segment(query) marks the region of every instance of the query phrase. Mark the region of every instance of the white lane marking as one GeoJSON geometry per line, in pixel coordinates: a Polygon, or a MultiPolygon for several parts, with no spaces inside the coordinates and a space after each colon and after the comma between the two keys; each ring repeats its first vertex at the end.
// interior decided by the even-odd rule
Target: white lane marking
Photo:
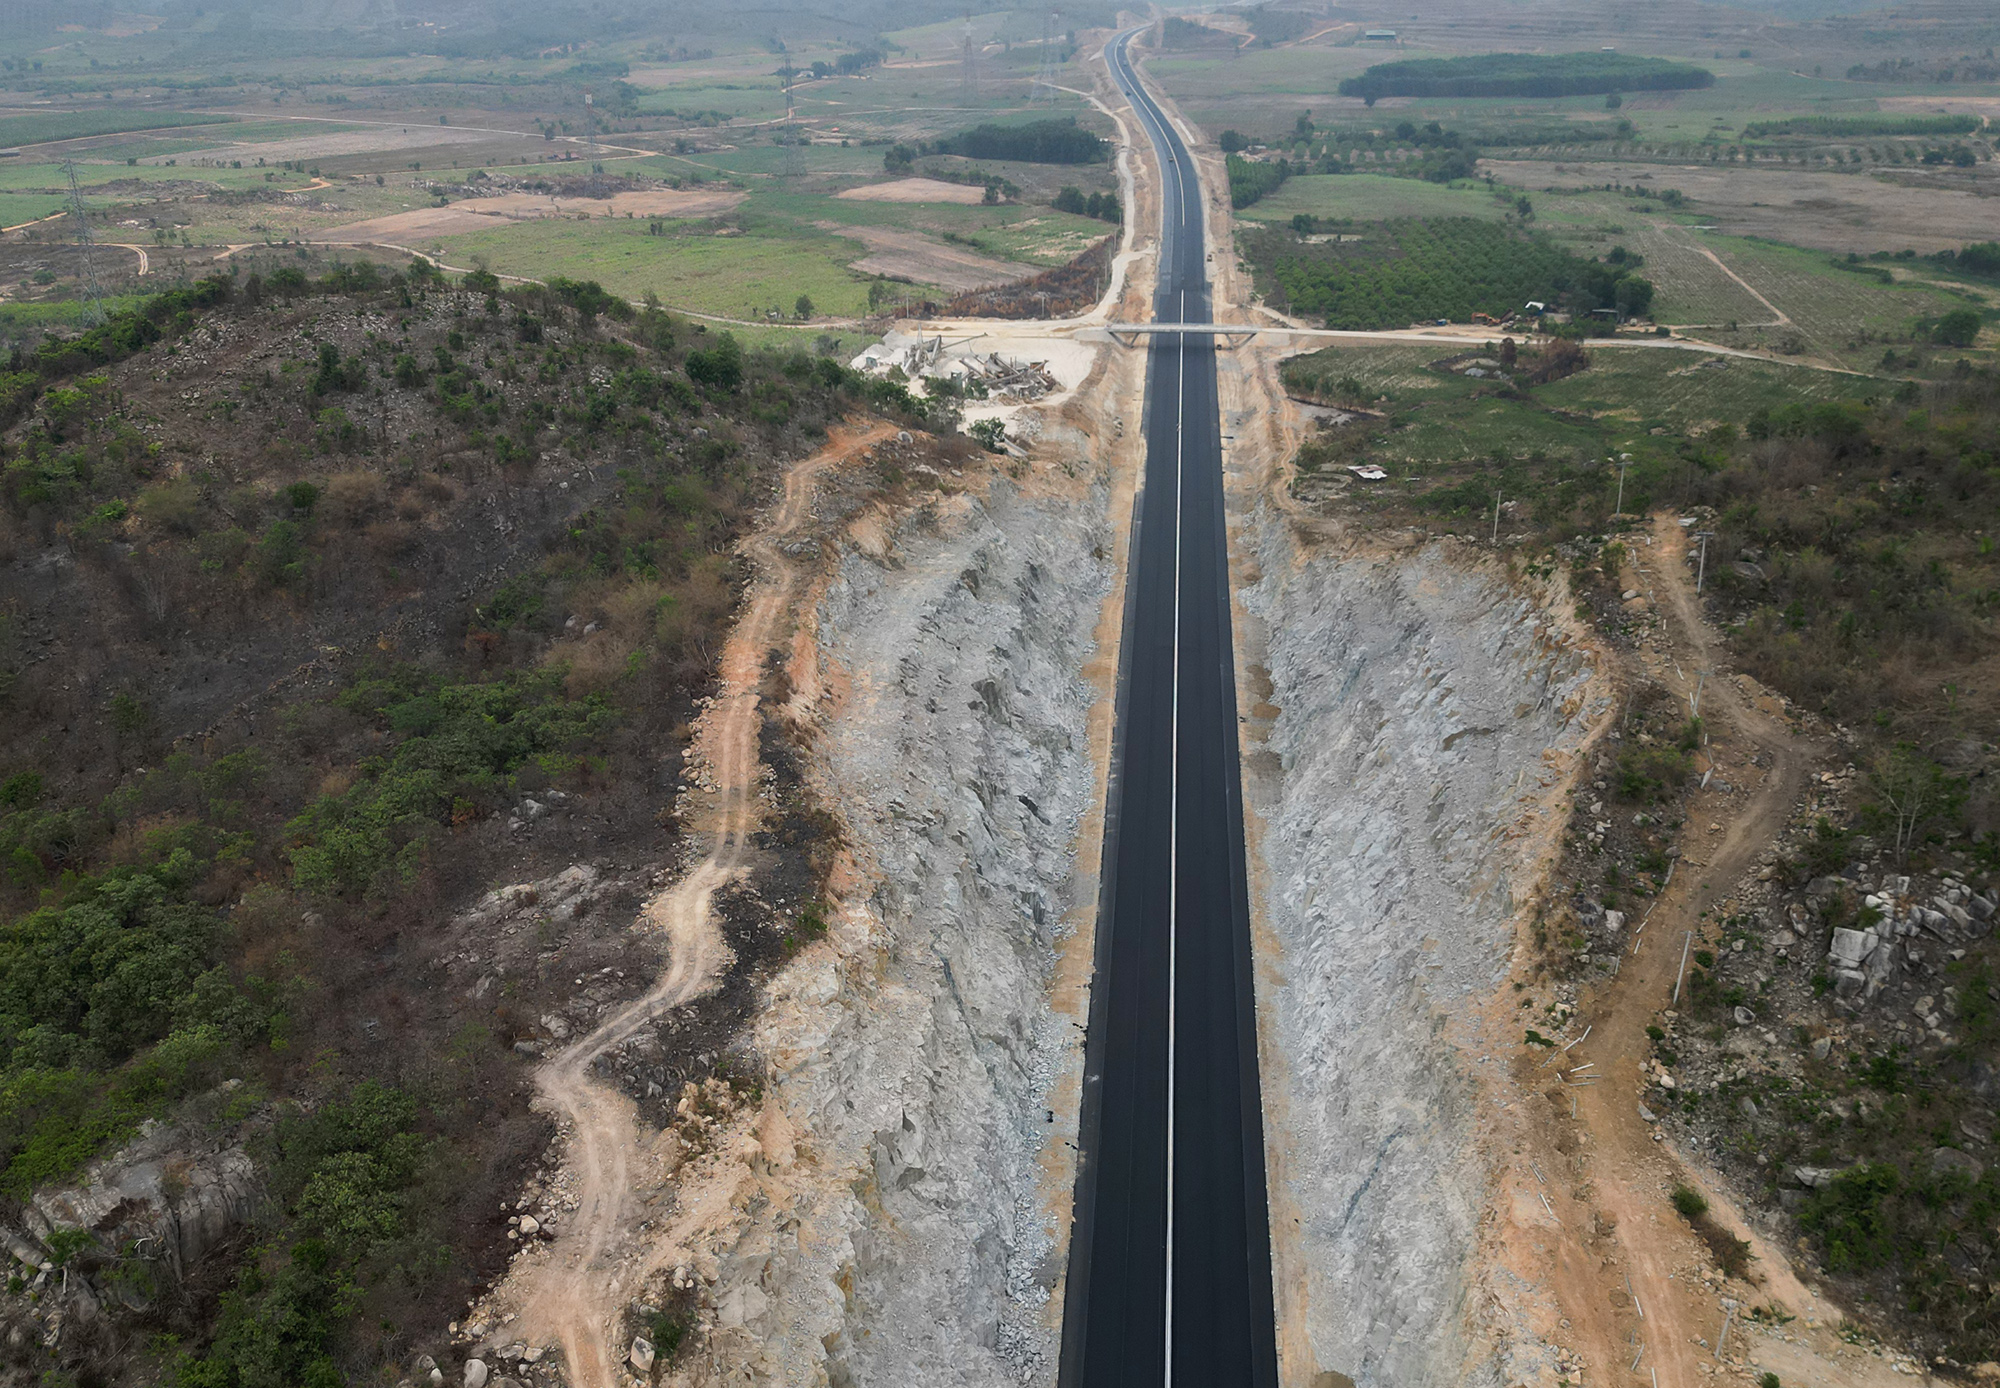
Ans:
{"type": "MultiPolygon", "coordinates": [[[[1174,1139],[1176,1126],[1177,952],[1178,889],[1177,877],[1178,809],[1179,672],[1182,618],[1182,598],[1185,413],[1185,351],[1187,334],[1179,334],[1176,391],[1176,455],[1174,547],[1174,598],[1170,735],[1169,953],[1169,1003],[1167,1023],[1167,1060],[1164,1383],[1171,1388],[1173,1377],[1174,1184],[1174,1139]]],[[[1117,51],[1131,82],[1126,93],[1148,127],[1149,139],[1170,158],[1168,180],[1173,183],[1181,228],[1186,227],[1187,195],[1181,184],[1177,157],[1167,146],[1164,129],[1141,97],[1123,45],[1117,51]]],[[[1186,287],[1179,289],[1178,321],[1186,324],[1186,287]]]]}
{"type": "MultiPolygon", "coordinates": [[[[1181,637],[1181,591],[1183,540],[1182,534],[1186,334],[1180,336],[1177,376],[1174,614],[1170,732],[1171,779],[1169,869],[1169,985],[1166,1138],[1166,1384],[1171,1388],[1173,1377],[1174,1168],[1177,1007],[1177,896],[1179,680],[1181,637]]],[[[1180,293],[1181,321],[1185,322],[1185,288],[1180,293]]]]}

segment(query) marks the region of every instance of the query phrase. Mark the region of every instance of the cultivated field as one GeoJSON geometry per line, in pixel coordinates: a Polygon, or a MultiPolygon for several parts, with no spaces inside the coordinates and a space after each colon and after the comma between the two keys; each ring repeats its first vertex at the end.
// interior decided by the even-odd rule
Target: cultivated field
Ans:
{"type": "Polygon", "coordinates": [[[1962,187],[1943,186],[1944,175],[1926,175],[1916,187],[1894,180],[1898,175],[1725,165],[1495,159],[1481,165],[1501,181],[1528,190],[1594,187],[1610,182],[1678,190],[1694,201],[1703,219],[1732,234],[1783,240],[1810,248],[1844,253],[1913,248],[1926,253],[1994,235],[2000,174],[1982,171],[1962,187]]]}
{"type": "Polygon", "coordinates": [[[1300,212],[1326,218],[1346,218],[1358,221],[1376,221],[1402,217],[1439,216],[1500,219],[1509,207],[1482,189],[1428,183],[1421,180],[1362,174],[1348,175],[1309,175],[1290,178],[1282,187],[1237,214],[1240,221],[1284,222],[1300,212]]]}

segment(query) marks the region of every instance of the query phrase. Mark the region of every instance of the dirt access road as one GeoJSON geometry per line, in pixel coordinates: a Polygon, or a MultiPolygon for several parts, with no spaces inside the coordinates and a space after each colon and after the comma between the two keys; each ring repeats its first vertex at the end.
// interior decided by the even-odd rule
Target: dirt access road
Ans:
{"type": "Polygon", "coordinates": [[[1545,1070],[1535,1058],[1516,1062],[1524,1088],[1552,1087],[1557,1068],[1594,1066],[1604,1081],[1571,1088],[1577,1117],[1554,1105],[1529,1139],[1550,1182],[1562,1233],[1551,1255],[1550,1284],[1596,1383],[1690,1388],[1724,1372],[1712,1348],[1724,1320],[1723,1297],[1797,1317],[1775,1333],[1737,1321],[1727,1348],[1729,1358],[1756,1356],[1748,1375],[1776,1371],[1783,1382],[1847,1388],[1911,1382],[1885,1359],[1841,1341],[1839,1312],[1799,1280],[1783,1250],[1757,1233],[1695,1160],[1663,1141],[1639,1110],[1646,1089],[1640,1066],[1651,1049],[1645,1030],[1671,999],[1688,931],[1700,942],[1703,913],[1722,904],[1782,831],[1827,749],[1792,728],[1775,698],[1720,674],[1726,660],[1720,637],[1702,618],[1685,557],[1689,535],[1671,517],[1657,516],[1650,527],[1651,546],[1637,547],[1625,579],[1665,621],[1661,641],[1638,656],[1646,675],[1686,699],[1698,682],[1716,786],[1691,798],[1678,872],[1644,922],[1615,980],[1580,999],[1578,1021],[1591,1027],[1586,1039],[1545,1070]],[[1751,1283],[1711,1284],[1692,1274],[1711,1261],[1667,1201],[1669,1191],[1682,1182],[1704,1192],[1716,1219],[1750,1241],[1755,1258],[1751,1283]]]}
{"type": "Polygon", "coordinates": [[[632,1100],[592,1074],[595,1062],[670,1009],[692,1000],[717,985],[730,957],[710,912],[716,893],[746,868],[748,837],[761,820],[759,738],[762,721],[760,689],[766,656],[791,620],[801,575],[782,555],[779,542],[805,519],[820,475],[894,434],[893,426],[879,425],[863,431],[835,430],[825,449],[791,467],[775,513],[742,546],[759,573],[749,601],[723,649],[717,695],[700,722],[691,760],[707,772],[697,783],[706,787],[684,817],[689,832],[707,835],[711,851],[692,871],[646,906],[641,925],[664,940],[670,964],[655,986],[549,1061],[536,1076],[541,1099],[560,1116],[568,1141],[562,1164],[576,1182],[576,1211],[547,1256],[521,1259],[495,1299],[519,1305],[513,1337],[535,1345],[561,1342],[569,1388],[616,1388],[623,1349],[607,1339],[617,1315],[634,1290],[619,1246],[634,1218],[633,1171],[648,1149],[632,1100]]]}

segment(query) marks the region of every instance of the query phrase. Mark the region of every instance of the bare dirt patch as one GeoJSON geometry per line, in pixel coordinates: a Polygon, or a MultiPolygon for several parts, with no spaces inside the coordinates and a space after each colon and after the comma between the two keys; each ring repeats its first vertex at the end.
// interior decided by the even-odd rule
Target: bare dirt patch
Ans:
{"type": "Polygon", "coordinates": [[[986,195],[982,186],[955,184],[933,179],[907,178],[844,190],[836,195],[840,199],[900,203],[952,203],[964,205],[979,205],[986,195]]]}
{"type": "Polygon", "coordinates": [[[1038,273],[1035,267],[997,260],[939,242],[920,233],[875,227],[848,227],[824,221],[817,225],[862,243],[870,250],[868,255],[852,263],[852,268],[864,273],[934,285],[955,292],[965,292],[1013,282],[1038,273]]]}
{"type": "Polygon", "coordinates": [[[689,218],[717,216],[732,210],[746,196],[739,192],[680,192],[669,188],[618,193],[599,199],[564,199],[541,194],[518,193],[466,201],[440,208],[424,208],[373,218],[328,230],[320,239],[339,243],[407,242],[490,229],[500,224],[563,217],[635,216],[689,218]]]}
{"type": "MultiPolygon", "coordinates": [[[[261,158],[272,164],[288,160],[317,160],[387,151],[448,147],[487,142],[500,132],[435,125],[403,125],[375,124],[357,128],[315,131],[311,125],[302,125],[300,136],[274,141],[229,143],[171,156],[181,164],[193,164],[208,160],[220,162],[261,158]]],[[[521,135],[520,140],[542,143],[539,135],[521,135]]],[[[147,164],[163,163],[166,155],[141,160],[147,164]]]]}
{"type": "Polygon", "coordinates": [[[1499,180],[1528,189],[1583,188],[1619,181],[1657,189],[1676,188],[1698,203],[1698,213],[1729,234],[1765,237],[1808,248],[1838,252],[1913,249],[1931,252],[1990,237],[2000,210],[2000,176],[1966,180],[1964,188],[1937,186],[1932,176],[1905,169],[1902,177],[1926,182],[1890,181],[1888,176],[1757,168],[1624,162],[1572,163],[1494,160],[1485,165],[1499,180]]]}

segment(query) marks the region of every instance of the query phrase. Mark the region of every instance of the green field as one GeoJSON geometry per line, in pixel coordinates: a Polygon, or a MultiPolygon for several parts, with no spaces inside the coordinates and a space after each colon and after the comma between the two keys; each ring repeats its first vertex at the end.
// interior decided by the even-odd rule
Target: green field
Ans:
{"type": "Polygon", "coordinates": [[[558,276],[599,282],[616,294],[637,300],[650,290],[671,307],[725,317],[752,318],[775,306],[789,313],[800,294],[809,295],[819,313],[851,317],[865,312],[869,278],[846,268],[866,252],[858,243],[823,233],[808,237],[797,232],[719,236],[698,232],[657,237],[647,234],[647,222],[603,219],[589,222],[547,220],[444,238],[437,243],[446,262],[463,266],[480,258],[496,273],[543,279],[558,276]]]}
{"type": "Polygon", "coordinates": [[[1599,523],[1610,508],[1613,474],[1603,462],[1613,452],[1632,455],[1626,495],[1630,509],[1676,504],[1697,477],[1682,451],[1684,441],[1726,423],[1739,427],[1754,413],[1807,401],[1881,397],[1887,384],[1877,379],[1665,348],[1586,344],[1590,365],[1577,374],[1512,397],[1494,391],[1492,385],[1433,367],[1453,348],[1443,344],[1341,344],[1285,363],[1287,388],[1333,394],[1360,392],[1386,420],[1320,432],[1299,456],[1301,473],[1339,477],[1347,463],[1372,462],[1390,472],[1390,480],[1345,493],[1358,512],[1393,520],[1413,505],[1433,515],[1482,526],[1497,494],[1527,508],[1509,518],[1510,529],[1529,522],[1545,527],[1599,523]]]}
{"type": "Polygon", "coordinates": [[[1118,230],[1108,223],[1029,204],[980,205],[887,203],[822,197],[758,188],[736,214],[747,230],[818,237],[826,231],[816,223],[830,222],[845,226],[872,226],[920,232],[937,238],[958,237],[961,248],[991,257],[1050,267],[1066,263],[1103,236],[1118,230]]]}
{"type": "Polygon", "coordinates": [[[112,107],[104,109],[41,113],[0,117],[0,147],[24,146],[38,143],[158,128],[193,126],[214,126],[234,122],[234,117],[161,110],[137,110],[112,107]]]}
{"type": "Polygon", "coordinates": [[[1825,253],[1802,250],[1772,242],[1705,234],[1701,241],[1789,317],[1812,350],[1831,355],[1860,351],[1865,358],[1868,338],[1906,341],[1915,322],[1963,305],[1963,301],[1915,283],[1888,285],[1832,267],[1825,253]]]}
{"type": "Polygon", "coordinates": [[[1507,213],[1511,202],[1499,200],[1483,189],[1465,185],[1439,185],[1412,178],[1359,174],[1351,175],[1310,175],[1291,178],[1273,193],[1237,213],[1238,221],[1285,222],[1301,212],[1324,218],[1347,218],[1356,221],[1378,221],[1401,217],[1460,216],[1499,219],[1507,213]]]}
{"type": "Polygon", "coordinates": [[[66,202],[65,196],[51,192],[47,194],[19,193],[0,193],[0,227],[14,226],[50,216],[62,210],[66,202]]]}

